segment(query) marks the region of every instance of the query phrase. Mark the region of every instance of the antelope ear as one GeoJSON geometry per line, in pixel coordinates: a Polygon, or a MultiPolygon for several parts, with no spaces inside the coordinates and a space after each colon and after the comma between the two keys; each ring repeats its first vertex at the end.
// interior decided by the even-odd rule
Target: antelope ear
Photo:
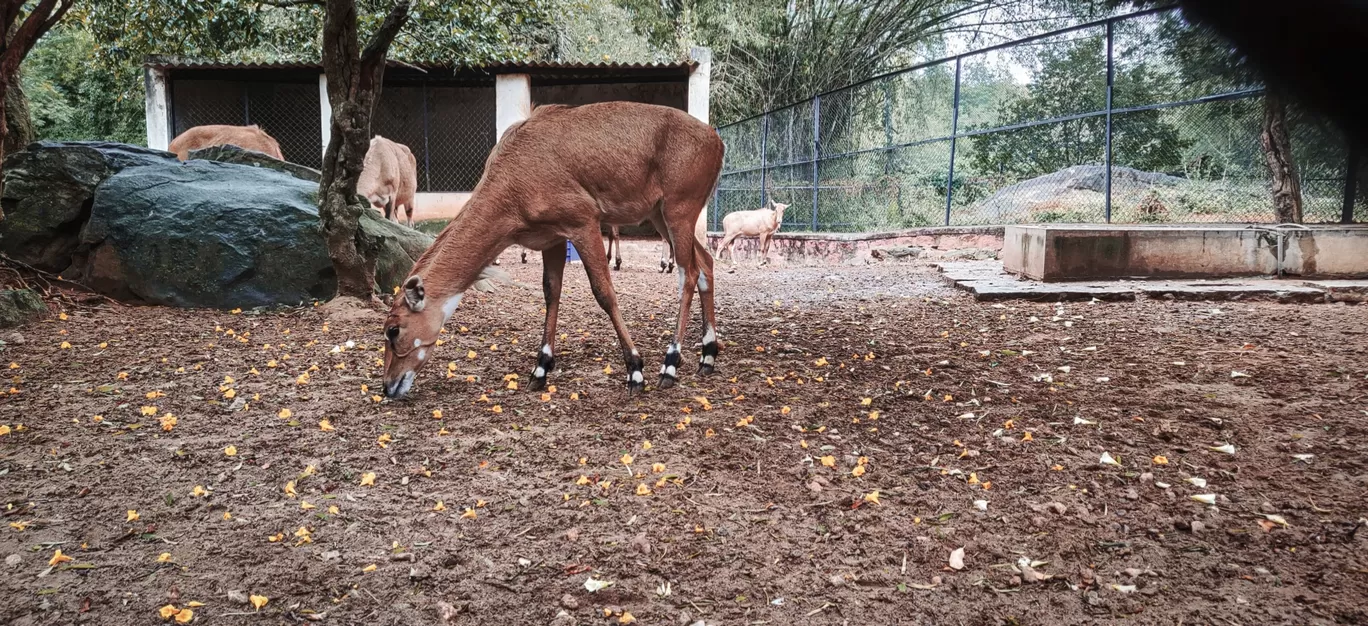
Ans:
{"type": "Polygon", "coordinates": [[[422,280],[420,276],[414,275],[407,279],[403,286],[405,301],[412,312],[421,312],[425,303],[425,292],[422,280]]]}

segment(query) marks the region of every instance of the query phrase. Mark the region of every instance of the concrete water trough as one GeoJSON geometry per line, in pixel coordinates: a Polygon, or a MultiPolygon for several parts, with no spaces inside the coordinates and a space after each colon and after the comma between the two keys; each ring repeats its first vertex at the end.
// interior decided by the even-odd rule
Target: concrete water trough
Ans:
{"type": "Polygon", "coordinates": [[[1368,278],[1368,225],[1148,225],[1048,224],[1006,227],[1001,258],[1006,272],[1040,281],[1049,282],[1128,278],[1216,278],[1258,276],[1297,276],[1305,278],[1368,278]]]}

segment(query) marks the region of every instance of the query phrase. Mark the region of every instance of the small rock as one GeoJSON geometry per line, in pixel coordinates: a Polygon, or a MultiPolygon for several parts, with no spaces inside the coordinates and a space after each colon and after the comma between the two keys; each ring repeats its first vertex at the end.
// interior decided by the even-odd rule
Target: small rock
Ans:
{"type": "Polygon", "coordinates": [[[814,492],[814,493],[822,491],[822,486],[815,481],[813,481],[807,484],[810,491],[814,492]]]}
{"type": "Polygon", "coordinates": [[[942,584],[942,578],[939,576],[933,576],[930,581],[932,585],[938,585],[942,584]]]}
{"type": "Polygon", "coordinates": [[[829,577],[828,581],[830,585],[839,587],[844,585],[846,581],[842,575],[838,574],[835,574],[829,577]]]}
{"type": "Polygon", "coordinates": [[[237,604],[248,604],[250,601],[248,596],[245,592],[238,590],[232,590],[227,593],[227,597],[230,602],[237,604]]]}
{"type": "Polygon", "coordinates": [[[645,532],[643,531],[637,535],[631,540],[630,545],[632,549],[644,555],[648,555],[652,548],[645,532]]]}
{"type": "Polygon", "coordinates": [[[572,616],[563,610],[558,612],[552,622],[552,626],[572,626],[577,623],[573,616],[572,616]]]}
{"type": "Polygon", "coordinates": [[[426,566],[422,564],[418,564],[411,567],[409,573],[409,578],[412,580],[423,580],[429,578],[431,575],[430,569],[426,566]]]}
{"type": "Polygon", "coordinates": [[[329,561],[334,560],[340,558],[340,551],[333,550],[324,552],[320,555],[323,561],[329,561]]]}
{"type": "Polygon", "coordinates": [[[23,558],[18,554],[11,554],[5,558],[5,565],[11,568],[16,568],[22,564],[23,558]]]}
{"type": "Polygon", "coordinates": [[[1191,532],[1195,533],[1199,533],[1204,531],[1207,529],[1206,524],[1200,521],[1193,521],[1190,525],[1191,532]]]}
{"type": "Polygon", "coordinates": [[[1272,514],[1277,513],[1277,509],[1269,502],[1266,501],[1260,504],[1260,510],[1264,513],[1272,514]]]}
{"type": "Polygon", "coordinates": [[[1154,475],[1149,472],[1145,472],[1140,475],[1139,478],[1140,481],[1146,483],[1154,481],[1154,475]]]}
{"type": "Polygon", "coordinates": [[[440,618],[445,622],[453,621],[460,613],[461,609],[451,604],[444,601],[438,601],[437,605],[440,618]]]}
{"type": "Polygon", "coordinates": [[[580,530],[576,527],[570,529],[565,532],[565,536],[567,540],[573,542],[577,541],[580,535],[580,530]]]}
{"type": "Polygon", "coordinates": [[[21,333],[16,331],[6,336],[6,342],[17,345],[23,345],[25,342],[25,338],[21,333]]]}
{"type": "Polygon", "coordinates": [[[1129,488],[1125,491],[1124,496],[1125,498],[1131,500],[1136,500],[1140,497],[1137,492],[1134,488],[1129,488]]]}
{"type": "Polygon", "coordinates": [[[563,594],[560,599],[560,605],[564,608],[570,610],[576,610],[579,606],[578,600],[573,596],[569,594],[563,594]]]}

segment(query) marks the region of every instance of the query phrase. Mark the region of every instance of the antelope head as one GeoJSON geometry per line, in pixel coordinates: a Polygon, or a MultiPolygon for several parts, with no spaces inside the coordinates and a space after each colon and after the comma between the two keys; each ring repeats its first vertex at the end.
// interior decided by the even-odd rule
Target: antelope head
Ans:
{"type": "Polygon", "coordinates": [[[783,221],[783,216],[785,209],[791,205],[772,202],[772,208],[774,215],[775,223],[780,225],[783,221]]]}
{"type": "Polygon", "coordinates": [[[385,396],[392,398],[402,398],[411,390],[418,370],[432,355],[442,327],[459,305],[462,294],[440,298],[427,295],[421,275],[413,275],[406,280],[385,321],[384,328],[386,342],[383,384],[385,396]]]}

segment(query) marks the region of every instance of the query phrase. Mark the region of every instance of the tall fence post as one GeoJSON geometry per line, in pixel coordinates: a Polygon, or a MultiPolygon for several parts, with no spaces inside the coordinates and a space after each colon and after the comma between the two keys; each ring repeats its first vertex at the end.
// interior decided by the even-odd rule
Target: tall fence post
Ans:
{"type": "Polygon", "coordinates": [[[1346,173],[1341,218],[1341,222],[1347,224],[1354,222],[1354,206],[1356,199],[1357,181],[1361,155],[1360,149],[1351,142],[1346,161],[1346,173]]]}
{"type": "Polygon", "coordinates": [[[1113,123],[1112,114],[1113,108],[1114,66],[1113,40],[1114,22],[1109,20],[1105,26],[1106,50],[1105,125],[1104,142],[1104,159],[1105,195],[1104,202],[1106,223],[1111,223],[1112,217],[1112,145],[1113,123]]]}
{"type": "Polygon", "coordinates": [[[821,115],[821,96],[817,95],[813,100],[813,143],[812,166],[812,198],[811,231],[816,232],[818,228],[818,217],[820,174],[819,164],[821,152],[820,125],[821,115]]]}
{"type": "Polygon", "coordinates": [[[423,132],[424,169],[425,179],[425,191],[432,192],[431,177],[430,152],[429,123],[428,85],[426,79],[422,83],[422,110],[423,132]]]}
{"type": "Polygon", "coordinates": [[[767,152],[769,129],[769,114],[765,113],[761,119],[762,123],[760,148],[761,156],[760,162],[761,164],[761,207],[766,206],[767,196],[767,152]]]}
{"type": "Polygon", "coordinates": [[[882,84],[884,100],[883,115],[883,124],[885,143],[884,176],[889,175],[892,169],[893,155],[891,148],[893,141],[892,118],[892,79],[885,79],[882,84]]]}
{"type": "Polygon", "coordinates": [[[960,96],[962,57],[957,57],[955,61],[955,80],[953,96],[952,119],[950,138],[950,152],[945,201],[945,225],[949,226],[951,222],[951,210],[953,193],[953,186],[958,129],[958,120],[960,104],[960,96]]]}

